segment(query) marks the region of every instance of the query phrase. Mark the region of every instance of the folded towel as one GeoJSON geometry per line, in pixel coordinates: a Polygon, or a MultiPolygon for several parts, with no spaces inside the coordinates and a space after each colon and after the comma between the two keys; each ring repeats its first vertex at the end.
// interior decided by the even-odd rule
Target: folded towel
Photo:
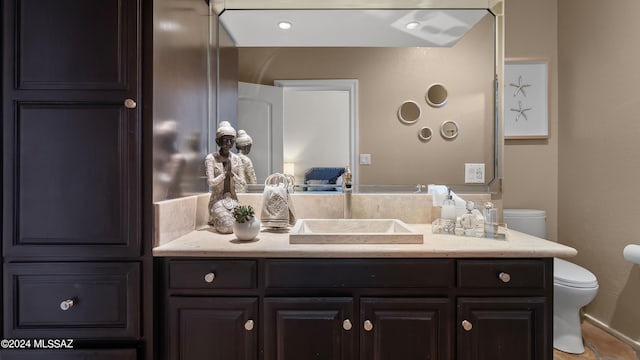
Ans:
{"type": "Polygon", "coordinates": [[[263,204],[261,214],[261,221],[263,226],[274,228],[285,228],[296,223],[295,213],[288,189],[289,187],[288,180],[281,174],[276,173],[268,177],[265,182],[265,186],[263,194],[263,204]]]}

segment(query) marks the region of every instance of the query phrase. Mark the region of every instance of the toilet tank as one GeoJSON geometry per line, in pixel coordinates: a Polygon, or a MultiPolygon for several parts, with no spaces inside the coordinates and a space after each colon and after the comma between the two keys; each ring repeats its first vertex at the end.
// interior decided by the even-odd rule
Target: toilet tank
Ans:
{"type": "Polygon", "coordinates": [[[530,209],[504,209],[503,213],[504,221],[508,228],[545,239],[546,239],[546,213],[544,210],[530,209]]]}

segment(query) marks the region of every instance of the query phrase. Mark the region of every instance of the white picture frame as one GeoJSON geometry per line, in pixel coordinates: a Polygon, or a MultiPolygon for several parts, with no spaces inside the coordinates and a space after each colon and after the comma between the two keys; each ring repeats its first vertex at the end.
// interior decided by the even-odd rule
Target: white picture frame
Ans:
{"type": "Polygon", "coordinates": [[[503,134],[505,139],[549,139],[549,116],[550,88],[548,63],[548,58],[505,58],[504,79],[503,134]]]}

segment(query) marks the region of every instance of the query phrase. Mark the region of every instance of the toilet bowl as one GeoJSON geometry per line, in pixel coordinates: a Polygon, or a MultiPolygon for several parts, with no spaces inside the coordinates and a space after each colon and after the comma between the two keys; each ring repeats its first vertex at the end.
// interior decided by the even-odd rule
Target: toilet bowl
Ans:
{"type": "MultiPolygon", "coordinates": [[[[598,283],[595,275],[583,267],[562,259],[554,258],[554,324],[553,347],[566,353],[580,354],[584,352],[584,347],[581,333],[580,320],[580,309],[592,301],[598,290],[598,283]]],[[[537,237],[546,238],[546,215],[544,210],[524,209],[504,209],[504,220],[508,228],[523,232],[537,237]]]]}

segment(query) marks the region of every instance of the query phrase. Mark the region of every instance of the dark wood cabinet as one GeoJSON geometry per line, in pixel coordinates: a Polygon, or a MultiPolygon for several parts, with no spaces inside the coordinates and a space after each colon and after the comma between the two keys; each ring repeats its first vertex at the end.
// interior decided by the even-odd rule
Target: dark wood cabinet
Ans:
{"type": "Polygon", "coordinates": [[[4,291],[5,307],[4,336],[8,338],[42,338],[46,337],[82,339],[109,338],[107,339],[134,340],[140,337],[139,303],[140,299],[140,264],[136,262],[124,263],[109,263],[82,262],[78,263],[9,263],[4,266],[4,291]]]}
{"type": "Polygon", "coordinates": [[[360,304],[360,359],[368,359],[391,360],[397,359],[412,360],[430,359],[435,360],[446,360],[451,358],[451,327],[450,302],[448,298],[362,298],[360,304]]]}
{"type": "Polygon", "coordinates": [[[457,283],[462,295],[457,300],[457,360],[508,360],[512,359],[533,360],[552,360],[553,282],[553,259],[465,259],[457,261],[457,283]]]}
{"type": "Polygon", "coordinates": [[[458,331],[458,360],[501,360],[516,359],[523,360],[550,359],[547,355],[548,351],[545,347],[552,347],[545,338],[544,323],[544,311],[552,311],[543,298],[536,297],[528,298],[490,298],[458,298],[458,314],[457,319],[459,324],[458,331]]]}
{"type": "Polygon", "coordinates": [[[167,358],[171,359],[190,360],[208,359],[213,360],[256,360],[258,355],[257,346],[258,298],[218,297],[171,297],[168,301],[169,322],[167,358]]]}
{"type": "Polygon", "coordinates": [[[140,88],[139,63],[139,0],[101,0],[92,2],[90,7],[84,0],[3,0],[3,146],[3,248],[5,257],[134,257],[140,255],[140,170],[141,138],[140,109],[136,106],[125,106],[125,100],[139,101],[140,88]]]}
{"type": "Polygon", "coordinates": [[[286,360],[307,359],[330,360],[349,360],[354,359],[354,334],[357,330],[357,321],[354,317],[354,308],[353,299],[349,297],[289,297],[285,298],[265,298],[264,303],[264,323],[262,328],[264,333],[264,360],[286,360]]]}
{"type": "Polygon", "coordinates": [[[157,258],[156,262],[163,275],[163,294],[169,303],[165,308],[166,328],[164,333],[172,347],[166,359],[191,359],[185,355],[214,358],[224,346],[212,346],[211,341],[187,346],[183,339],[195,337],[210,339],[223,328],[231,339],[225,342],[230,360],[241,354],[265,360],[312,359],[366,360],[370,359],[495,360],[529,359],[534,360],[552,360],[552,259],[212,259],[157,258]],[[218,304],[248,299],[258,302],[259,316],[243,315],[227,316],[228,324],[220,324],[217,317],[225,313],[218,304]],[[190,314],[193,325],[179,315],[185,307],[177,304],[199,304],[205,308],[190,314]],[[249,318],[254,319],[252,333],[242,332],[242,322],[249,318]],[[247,346],[246,336],[256,336],[258,347],[247,346]]]}
{"type": "Polygon", "coordinates": [[[136,349],[106,349],[84,350],[52,349],[48,349],[28,350],[23,349],[19,350],[6,350],[0,353],[0,360],[89,360],[138,360],[136,349]]]}
{"type": "Polygon", "coordinates": [[[152,261],[148,247],[143,240],[143,213],[151,207],[142,198],[152,198],[142,190],[143,165],[142,86],[143,62],[150,64],[150,58],[142,58],[143,27],[151,28],[151,22],[142,24],[143,9],[152,10],[148,0],[7,0],[1,3],[2,51],[2,176],[3,338],[72,338],[78,340],[73,350],[1,351],[0,359],[132,359],[152,358],[150,315],[143,315],[142,301],[148,304],[143,314],[152,314],[151,299],[144,292],[151,290],[149,269],[152,261]]]}

